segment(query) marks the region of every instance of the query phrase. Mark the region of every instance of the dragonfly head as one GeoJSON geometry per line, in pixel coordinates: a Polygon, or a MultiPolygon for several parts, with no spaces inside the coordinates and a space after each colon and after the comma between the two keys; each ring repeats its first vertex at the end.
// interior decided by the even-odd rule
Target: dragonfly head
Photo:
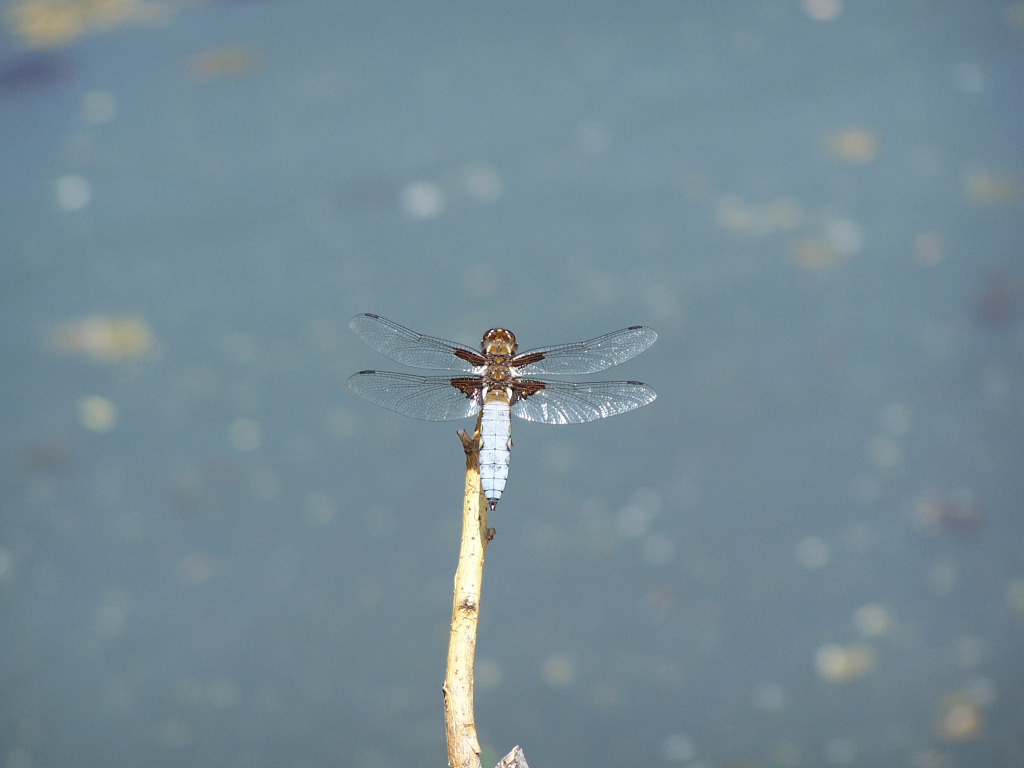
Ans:
{"type": "Polygon", "coordinates": [[[514,355],[518,346],[515,336],[512,332],[501,328],[495,328],[487,331],[484,335],[482,340],[481,349],[484,354],[510,356],[514,355]]]}

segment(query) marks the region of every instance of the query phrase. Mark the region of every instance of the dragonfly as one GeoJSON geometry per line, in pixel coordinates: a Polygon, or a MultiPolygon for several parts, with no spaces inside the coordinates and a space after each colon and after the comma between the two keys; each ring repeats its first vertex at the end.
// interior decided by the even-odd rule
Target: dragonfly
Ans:
{"type": "Polygon", "coordinates": [[[493,512],[505,488],[511,456],[511,414],[528,421],[550,424],[584,423],[631,411],[655,401],[656,391],[640,381],[575,382],[547,377],[596,373],[638,356],[657,340],[657,332],[646,326],[633,326],[580,342],[541,347],[520,353],[515,335],[504,328],[492,328],[484,333],[479,351],[459,343],[421,334],[375,314],[359,314],[349,323],[353,331],[374,350],[401,364],[415,368],[443,370],[448,374],[427,376],[377,370],[363,370],[349,377],[348,389],[375,404],[420,420],[443,421],[473,417],[482,411],[479,444],[481,488],[493,512]]]}

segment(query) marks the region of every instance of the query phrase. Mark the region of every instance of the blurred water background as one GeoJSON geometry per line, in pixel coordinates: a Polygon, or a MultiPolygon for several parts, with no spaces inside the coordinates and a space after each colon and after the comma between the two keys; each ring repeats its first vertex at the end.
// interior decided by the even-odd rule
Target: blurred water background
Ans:
{"type": "Polygon", "coordinates": [[[476,717],[487,764],[520,742],[532,766],[997,768],[1024,764],[1024,2],[783,0],[478,4],[6,0],[0,44],[0,757],[4,768],[67,766],[407,766],[445,763],[441,687],[459,532],[463,455],[452,425],[415,422],[351,397],[343,382],[360,368],[395,368],[348,332],[349,317],[365,311],[475,346],[485,328],[507,326],[529,347],[582,339],[641,322],[659,330],[658,344],[614,373],[656,386],[654,405],[604,422],[561,428],[517,422],[509,486],[491,522],[478,651],[476,717]]]}

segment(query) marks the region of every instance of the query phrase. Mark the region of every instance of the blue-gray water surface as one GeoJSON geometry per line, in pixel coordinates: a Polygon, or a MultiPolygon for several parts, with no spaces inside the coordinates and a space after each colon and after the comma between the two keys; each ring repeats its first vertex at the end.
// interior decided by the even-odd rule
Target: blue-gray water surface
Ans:
{"type": "Polygon", "coordinates": [[[376,408],[345,390],[347,375],[364,368],[402,369],[364,346],[346,326],[356,312],[375,312],[420,331],[476,346],[486,328],[510,327],[524,348],[588,338],[636,323],[661,335],[651,350],[604,375],[646,381],[660,393],[653,405],[606,421],[562,428],[516,421],[509,486],[490,522],[476,671],[476,719],[486,766],[519,743],[532,766],[1003,768],[1024,762],[1024,2],[801,0],[475,4],[7,0],[0,42],[0,488],[0,760],[6,768],[220,765],[381,768],[445,764],[442,686],[459,532],[464,459],[454,423],[422,423],[376,408]]]}

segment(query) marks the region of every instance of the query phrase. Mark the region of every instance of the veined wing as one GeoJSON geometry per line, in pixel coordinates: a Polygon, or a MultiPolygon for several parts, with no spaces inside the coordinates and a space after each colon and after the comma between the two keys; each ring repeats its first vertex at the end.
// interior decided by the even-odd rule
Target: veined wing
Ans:
{"type": "Polygon", "coordinates": [[[512,406],[512,413],[525,420],[552,424],[583,423],[623,413],[650,403],[656,399],[656,393],[653,388],[640,382],[631,381],[583,382],[578,383],[537,378],[516,380],[513,389],[518,396],[512,406]],[[523,394],[519,395],[520,386],[523,394]]]}
{"type": "Polygon", "coordinates": [[[376,351],[400,363],[413,367],[472,372],[475,365],[481,365],[484,361],[480,353],[462,344],[420,334],[375,314],[359,314],[351,320],[350,327],[361,339],[376,351]],[[460,350],[460,355],[455,355],[455,350],[460,350]]]}
{"type": "MultiPolygon", "coordinates": [[[[360,396],[378,405],[417,419],[436,421],[456,420],[474,415],[480,410],[480,403],[477,397],[469,397],[460,389],[452,385],[452,377],[428,377],[385,371],[365,370],[352,375],[348,381],[348,388],[360,396]]],[[[471,376],[463,381],[473,381],[471,376]]]]}
{"type": "Polygon", "coordinates": [[[635,357],[652,345],[657,340],[657,334],[651,327],[633,326],[586,341],[557,345],[530,350],[515,357],[512,364],[517,374],[527,375],[540,374],[587,374],[601,371],[635,357]]]}

